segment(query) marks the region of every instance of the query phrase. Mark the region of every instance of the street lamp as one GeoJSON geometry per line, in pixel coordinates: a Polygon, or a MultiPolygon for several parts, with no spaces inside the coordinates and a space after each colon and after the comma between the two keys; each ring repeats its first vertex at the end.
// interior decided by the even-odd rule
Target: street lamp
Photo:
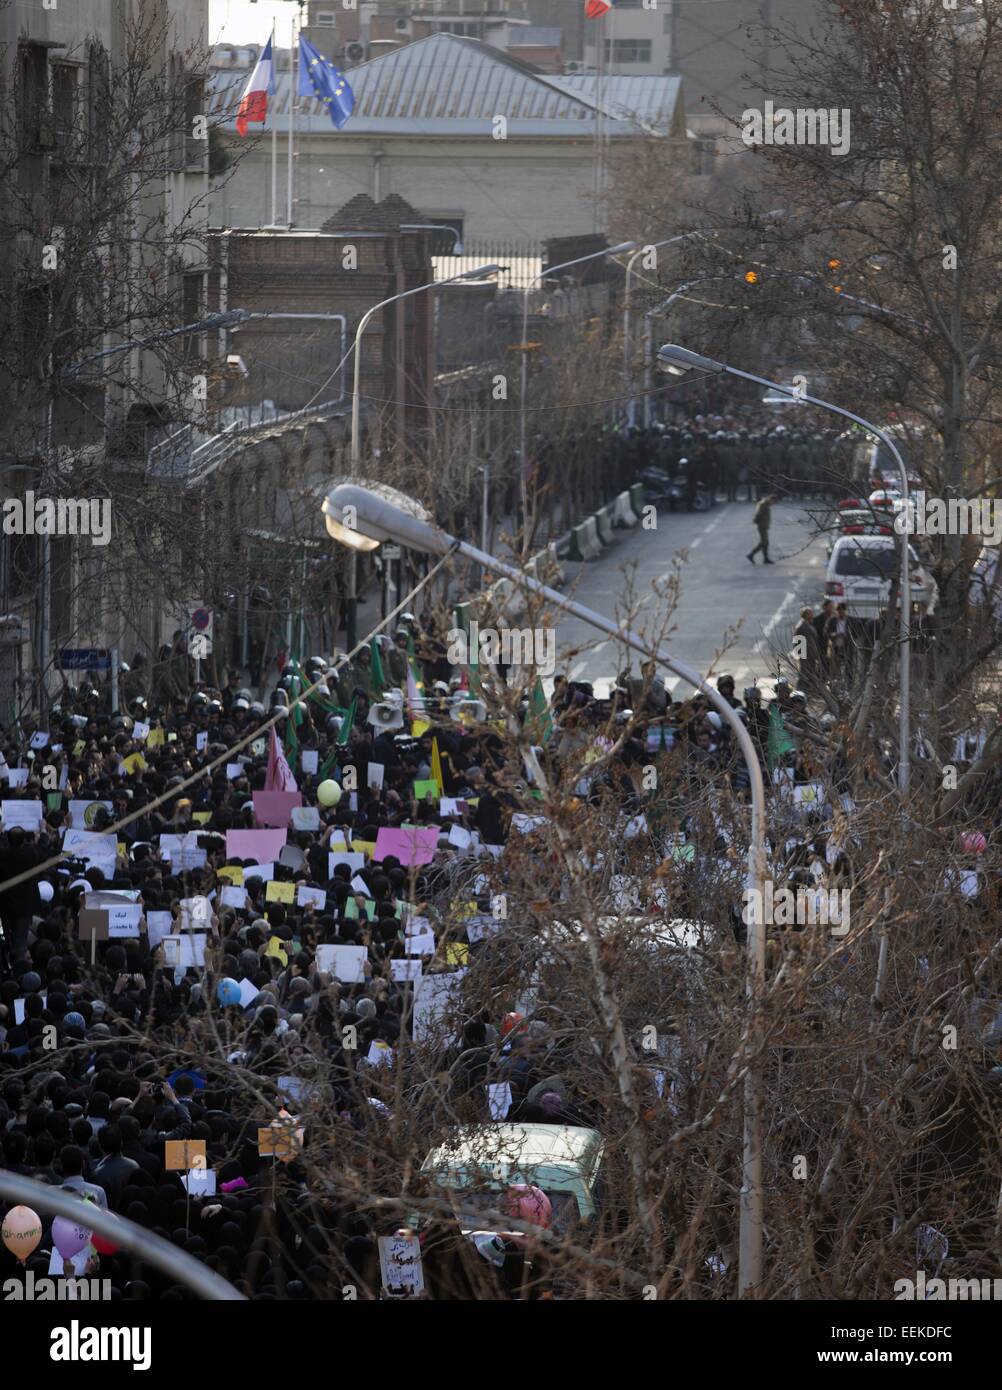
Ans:
{"type": "Polygon", "coordinates": [[[454,239],[451,255],[461,255],[464,249],[461,234],[458,229],[448,224],[400,224],[400,231],[418,231],[427,230],[448,232],[454,239]]]}
{"type": "MultiPolygon", "coordinates": [[[[660,347],[657,356],[659,364],[665,371],[681,377],[693,371],[731,375],[783,393],[795,401],[815,406],[856,423],[882,442],[894,458],[900,472],[902,492],[902,508],[906,519],[910,514],[908,473],[906,466],[892,437],[872,423],[844,408],[806,394],[797,387],[780,384],[692,352],[679,346],[670,344],[660,347]]],[[[899,712],[899,788],[902,793],[908,792],[910,778],[910,642],[911,602],[908,529],[902,537],[900,569],[899,680],[900,689],[899,712]]]]}
{"type": "Polygon", "coordinates": [[[528,348],[527,344],[530,289],[535,282],[569,268],[597,259],[635,250],[636,241],[627,241],[614,246],[546,268],[530,278],[524,287],[521,344],[520,437],[520,488],[523,517],[523,551],[528,542],[527,439],[528,348]]]}
{"type": "MultiPolygon", "coordinates": [[[[487,264],[442,280],[434,280],[389,297],[369,308],[359,320],[353,344],[354,360],[351,424],[350,473],[353,477],[358,474],[361,448],[360,425],[361,341],[366,328],[374,315],[390,304],[442,285],[481,278],[501,271],[501,265],[487,264]]],[[[357,556],[354,552],[350,558],[346,618],[348,650],[352,649],[357,639],[357,556]]]]}
{"type": "MultiPolygon", "coordinates": [[[[753,908],[747,985],[749,997],[757,1003],[765,975],[766,933],[763,906],[765,867],[765,789],[759,758],[747,728],[727,700],[697,672],[637,634],[523,573],[517,568],[438,529],[412,501],[393,489],[381,488],[379,494],[351,484],[339,484],[329,492],[322,505],[328,534],[356,550],[371,550],[384,541],[443,556],[453,550],[483,568],[508,579],[675,673],[707,698],[730,729],[747,764],[751,794],[751,829],[746,882],[753,908]]],[[[744,1135],[743,1178],[740,1201],[739,1292],[753,1295],[762,1280],[762,1213],[763,1207],[760,1078],[754,1058],[758,1030],[748,1036],[751,1059],[747,1067],[744,1091],[744,1135]]]]}
{"type": "MultiPolygon", "coordinates": [[[[699,228],[673,237],[639,247],[627,260],[625,270],[623,327],[623,374],[625,387],[629,392],[631,380],[630,359],[631,322],[632,310],[632,281],[634,262],[649,251],[678,243],[702,234],[699,228]]],[[[629,423],[633,425],[635,414],[635,400],[631,392],[629,403],[629,423]]]]}

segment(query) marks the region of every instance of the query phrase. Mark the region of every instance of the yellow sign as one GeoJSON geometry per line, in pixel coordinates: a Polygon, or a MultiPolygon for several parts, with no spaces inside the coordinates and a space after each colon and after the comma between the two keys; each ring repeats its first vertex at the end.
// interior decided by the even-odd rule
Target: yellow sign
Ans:
{"type": "Polygon", "coordinates": [[[447,946],[445,958],[447,964],[455,966],[467,966],[469,957],[469,949],[467,943],[461,942],[453,942],[447,946]]]}
{"type": "Polygon", "coordinates": [[[151,729],[146,739],[146,744],[148,748],[153,749],[165,745],[165,729],[158,727],[151,729]]]}
{"type": "Polygon", "coordinates": [[[196,824],[203,825],[207,824],[211,817],[212,811],[198,811],[192,813],[192,819],[196,824]]]}
{"type": "Polygon", "coordinates": [[[276,880],[271,880],[267,883],[265,897],[266,901],[285,903],[290,904],[294,903],[295,893],[295,884],[290,882],[280,882],[276,880]]]}
{"type": "Polygon", "coordinates": [[[243,886],[244,878],[244,870],[242,866],[223,866],[217,870],[217,876],[225,880],[235,886],[243,886]]]}
{"type": "Polygon", "coordinates": [[[283,948],[281,939],[277,937],[270,937],[265,953],[266,956],[277,958],[283,966],[288,964],[288,956],[283,948]]]}
{"type": "Polygon", "coordinates": [[[353,852],[360,852],[371,858],[375,851],[375,842],[371,842],[359,840],[353,840],[352,845],[353,852]]]}
{"type": "Polygon", "coordinates": [[[147,769],[147,764],[141,753],[136,752],[124,760],[123,765],[126,771],[131,774],[147,769]]]}

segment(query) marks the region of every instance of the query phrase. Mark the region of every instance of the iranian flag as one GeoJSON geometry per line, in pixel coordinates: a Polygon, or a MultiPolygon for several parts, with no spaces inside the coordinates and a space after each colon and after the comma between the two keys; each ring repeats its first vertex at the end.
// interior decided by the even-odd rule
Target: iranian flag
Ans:
{"type": "Polygon", "coordinates": [[[585,7],[585,14],[588,19],[598,19],[605,15],[613,6],[613,0],[586,0],[585,7]]]}
{"type": "Polygon", "coordinates": [[[264,123],[266,119],[269,94],[274,91],[272,51],[272,39],[269,38],[251,75],[240,102],[236,123],[237,132],[242,137],[246,136],[248,123],[264,123]]]}

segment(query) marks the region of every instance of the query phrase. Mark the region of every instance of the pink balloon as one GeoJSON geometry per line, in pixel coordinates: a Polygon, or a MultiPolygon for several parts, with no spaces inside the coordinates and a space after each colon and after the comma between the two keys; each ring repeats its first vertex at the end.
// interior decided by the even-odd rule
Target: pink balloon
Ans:
{"type": "Polygon", "coordinates": [[[52,1229],[53,1241],[60,1255],[65,1259],[69,1259],[79,1253],[90,1243],[91,1231],[73,1221],[57,1215],[53,1222],[52,1229]]]}
{"type": "Polygon", "coordinates": [[[7,1249],[13,1253],[19,1261],[23,1262],[30,1256],[40,1243],[42,1235],[42,1223],[39,1215],[25,1205],[19,1205],[12,1208],[4,1218],[2,1226],[2,1240],[7,1249]]]}
{"type": "Polygon", "coordinates": [[[537,1187],[523,1184],[510,1185],[507,1190],[507,1201],[509,1214],[516,1219],[548,1229],[552,1221],[552,1206],[548,1195],[537,1187]]]}

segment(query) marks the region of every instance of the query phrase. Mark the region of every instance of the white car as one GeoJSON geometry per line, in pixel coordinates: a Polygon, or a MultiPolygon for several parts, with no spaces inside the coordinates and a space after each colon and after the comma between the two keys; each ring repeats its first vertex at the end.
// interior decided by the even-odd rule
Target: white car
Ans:
{"type": "MultiPolygon", "coordinates": [[[[838,603],[845,603],[849,618],[877,620],[887,608],[892,582],[899,568],[898,538],[894,536],[861,534],[840,537],[834,544],[827,566],[825,596],[838,603]]],[[[932,614],[938,601],[938,588],[932,575],[913,547],[909,546],[912,609],[917,617],[932,614]]]]}

